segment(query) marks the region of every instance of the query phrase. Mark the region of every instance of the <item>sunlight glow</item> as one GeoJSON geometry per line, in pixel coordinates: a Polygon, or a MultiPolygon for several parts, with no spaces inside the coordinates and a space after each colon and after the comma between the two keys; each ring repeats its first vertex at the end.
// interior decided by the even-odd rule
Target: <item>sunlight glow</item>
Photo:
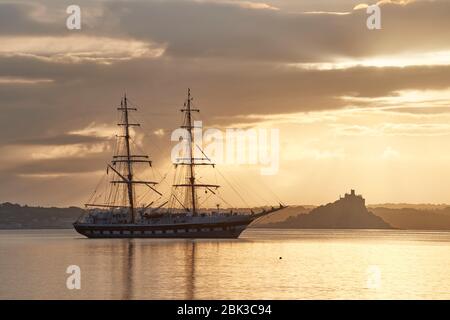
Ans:
{"type": "Polygon", "coordinates": [[[417,53],[407,53],[400,55],[371,57],[359,59],[341,58],[337,58],[333,61],[327,62],[305,63],[300,63],[288,64],[289,66],[307,70],[317,70],[321,71],[336,70],[340,70],[359,67],[374,67],[378,68],[389,67],[402,68],[414,66],[445,66],[450,65],[450,51],[441,51],[437,52],[417,53]]]}

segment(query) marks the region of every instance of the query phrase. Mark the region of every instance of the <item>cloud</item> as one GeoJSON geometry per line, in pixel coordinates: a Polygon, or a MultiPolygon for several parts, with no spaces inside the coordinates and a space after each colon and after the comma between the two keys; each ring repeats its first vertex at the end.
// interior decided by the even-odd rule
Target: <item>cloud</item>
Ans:
{"type": "Polygon", "coordinates": [[[84,144],[77,144],[54,146],[45,146],[37,147],[35,151],[31,152],[31,158],[34,160],[61,159],[72,158],[82,158],[91,156],[93,154],[101,154],[111,150],[109,144],[103,143],[97,143],[88,145],[84,144]]]}
{"type": "Polygon", "coordinates": [[[263,2],[246,1],[234,0],[194,0],[195,2],[202,3],[208,3],[222,4],[227,5],[236,6],[247,9],[266,10],[279,10],[279,8],[263,2]]]}
{"type": "Polygon", "coordinates": [[[387,137],[392,136],[423,137],[427,137],[450,136],[450,125],[446,123],[385,123],[372,126],[360,125],[334,125],[337,134],[345,136],[372,136],[387,137]]]}
{"type": "Polygon", "coordinates": [[[53,62],[78,63],[84,61],[90,61],[104,63],[110,63],[120,60],[127,60],[140,57],[155,58],[159,57],[163,54],[165,49],[163,45],[139,41],[90,36],[40,37],[0,37],[0,56],[10,57],[19,56],[32,57],[53,62]]]}
{"type": "Polygon", "coordinates": [[[403,2],[392,2],[383,6],[383,31],[378,33],[367,30],[366,25],[367,14],[359,10],[343,15],[296,13],[269,10],[244,10],[236,6],[229,6],[219,2],[166,1],[162,2],[135,3],[135,10],[125,10],[114,2],[108,3],[104,18],[114,15],[118,29],[123,30],[130,36],[140,39],[149,39],[162,43],[167,43],[167,54],[174,57],[203,57],[252,59],[298,63],[317,62],[326,62],[340,57],[359,58],[383,54],[398,54],[420,49],[424,52],[440,51],[448,48],[449,35],[445,32],[450,24],[443,12],[448,12],[450,5],[447,1],[423,2],[413,2],[406,6],[403,2]],[[149,22],[145,25],[132,23],[144,20],[144,14],[149,22]],[[431,19],[437,27],[431,30],[429,23],[431,19]],[[160,20],[161,15],[166,19],[160,20]],[[210,27],[203,28],[204,24],[210,27]]]}
{"type": "MultiPolygon", "coordinates": [[[[388,53],[392,55],[413,51],[431,52],[448,50],[449,36],[447,32],[450,24],[445,14],[450,8],[448,1],[383,1],[383,32],[371,32],[364,26],[368,15],[360,10],[351,10],[350,2],[344,2],[349,10],[342,11],[305,10],[293,12],[277,8],[271,3],[248,1],[195,1],[170,0],[166,1],[111,1],[103,2],[81,1],[79,5],[83,8],[83,16],[87,19],[80,34],[85,38],[75,42],[69,40],[74,35],[65,29],[65,4],[44,1],[38,5],[31,3],[1,3],[0,32],[6,36],[36,37],[36,39],[50,37],[52,46],[41,46],[46,47],[66,48],[73,52],[72,59],[80,59],[83,53],[92,52],[89,43],[97,43],[100,50],[105,45],[106,58],[117,59],[108,48],[118,46],[117,55],[129,57],[130,51],[143,52],[152,56],[159,56],[164,52],[173,57],[181,58],[186,57],[233,58],[294,63],[324,63],[343,58],[361,59],[388,53]],[[135,49],[126,50],[127,44],[135,49]],[[430,27],[429,21],[433,21],[433,28],[430,27]]],[[[299,8],[321,8],[320,4],[307,3],[299,8]]],[[[94,59],[103,52],[93,51],[94,55],[87,57],[94,59]]]]}
{"type": "Polygon", "coordinates": [[[34,78],[18,77],[6,77],[0,76],[0,85],[6,85],[10,84],[17,85],[15,84],[26,85],[40,84],[51,83],[55,81],[51,79],[34,78]]]}
{"type": "Polygon", "coordinates": [[[407,55],[401,54],[390,56],[374,56],[369,58],[357,59],[337,59],[333,61],[322,63],[321,62],[315,63],[301,63],[287,64],[290,66],[307,70],[340,70],[361,67],[370,67],[383,68],[387,67],[402,68],[416,66],[450,66],[450,51],[441,51],[439,52],[428,52],[412,53],[407,55]]]}
{"type": "Polygon", "coordinates": [[[423,90],[403,90],[393,91],[387,96],[372,97],[354,96],[344,96],[340,98],[343,100],[353,104],[359,105],[363,107],[371,107],[380,110],[399,112],[403,112],[422,113],[426,112],[433,113],[437,112],[437,109],[442,109],[441,112],[450,112],[450,106],[448,103],[450,100],[450,87],[440,90],[431,90],[427,89],[423,90]]]}
{"type": "MultiPolygon", "coordinates": [[[[400,5],[404,6],[414,2],[418,0],[382,0],[377,2],[376,1],[376,5],[382,6],[385,5],[393,4],[396,5],[400,5]]],[[[355,5],[353,9],[354,10],[358,10],[365,9],[369,7],[369,4],[363,3],[355,5]]]]}
{"type": "Polygon", "coordinates": [[[73,130],[68,132],[69,135],[82,136],[94,137],[99,138],[110,138],[114,137],[117,133],[118,131],[117,126],[115,126],[108,124],[102,123],[104,124],[98,124],[92,121],[89,125],[81,129],[73,130]]]}
{"type": "Polygon", "coordinates": [[[308,12],[304,12],[304,14],[308,14],[325,15],[348,15],[352,13],[350,12],[342,12],[324,11],[306,11],[308,12]]]}

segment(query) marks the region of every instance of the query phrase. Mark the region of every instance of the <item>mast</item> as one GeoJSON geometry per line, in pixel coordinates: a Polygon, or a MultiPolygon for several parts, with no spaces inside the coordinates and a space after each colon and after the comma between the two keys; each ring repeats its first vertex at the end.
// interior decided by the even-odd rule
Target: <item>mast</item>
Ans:
{"type": "Polygon", "coordinates": [[[140,184],[145,185],[160,195],[163,195],[152,186],[157,184],[157,182],[151,181],[138,181],[134,180],[133,169],[133,163],[147,163],[150,167],[152,163],[147,155],[135,155],[131,153],[130,138],[130,127],[135,126],[140,126],[140,123],[129,123],[129,111],[137,111],[137,109],[133,107],[132,108],[128,107],[128,100],[125,94],[121,102],[121,107],[117,109],[122,112],[122,118],[123,122],[118,124],[120,126],[124,126],[123,135],[118,137],[125,139],[125,155],[115,155],[112,162],[113,166],[109,166],[120,178],[122,180],[114,180],[110,182],[114,184],[121,183],[125,183],[127,186],[128,203],[130,219],[130,223],[135,223],[136,219],[135,208],[136,210],[134,191],[134,184],[140,184]],[[113,167],[117,164],[116,163],[126,163],[125,173],[120,172],[113,167]]]}
{"type": "Polygon", "coordinates": [[[194,144],[192,131],[193,127],[192,126],[191,105],[191,101],[190,88],[188,88],[187,112],[188,125],[187,123],[189,134],[189,141],[190,145],[189,148],[189,152],[190,162],[189,160],[190,174],[189,181],[191,186],[192,210],[193,215],[196,215],[196,204],[195,183],[194,160],[194,155],[193,157],[194,149],[194,144]]]}
{"type": "Polygon", "coordinates": [[[135,184],[146,186],[158,195],[163,196],[154,186],[159,182],[143,180],[135,180],[134,173],[134,164],[148,164],[151,168],[152,162],[147,155],[133,154],[130,141],[131,140],[130,131],[130,127],[136,126],[139,127],[140,123],[131,123],[129,117],[130,111],[137,111],[136,106],[129,107],[129,101],[124,93],[124,97],[121,100],[120,105],[117,109],[122,114],[120,121],[117,125],[123,128],[121,135],[117,135],[116,137],[124,140],[120,142],[120,146],[117,151],[107,169],[107,173],[111,170],[116,174],[110,182],[112,185],[122,184],[126,184],[126,191],[127,205],[124,206],[122,202],[118,204],[116,203],[118,193],[111,190],[110,199],[104,204],[86,204],[86,206],[93,207],[116,208],[129,208],[129,223],[136,223],[136,210],[137,204],[135,200],[135,184]]]}
{"type": "Polygon", "coordinates": [[[133,176],[131,156],[130,149],[130,141],[129,128],[130,126],[128,114],[128,108],[126,95],[125,93],[122,106],[124,118],[124,124],[120,124],[124,126],[124,134],[126,149],[126,154],[127,174],[128,184],[127,182],[128,196],[130,213],[131,223],[135,223],[135,207],[134,203],[133,184],[133,176]]]}
{"type": "Polygon", "coordinates": [[[194,126],[193,127],[192,114],[194,112],[198,112],[201,110],[192,108],[192,99],[190,90],[188,87],[188,97],[183,109],[180,111],[185,113],[185,117],[184,124],[181,128],[187,129],[189,138],[189,153],[187,158],[182,160],[187,160],[187,162],[177,162],[176,165],[185,165],[189,166],[188,178],[187,176],[188,183],[184,184],[178,184],[173,187],[187,187],[189,191],[189,198],[191,199],[192,207],[192,213],[194,216],[198,214],[197,198],[196,189],[202,187],[214,193],[213,189],[219,188],[219,185],[207,184],[200,184],[196,183],[195,166],[200,165],[209,165],[214,166],[210,159],[205,156],[205,158],[195,158],[194,155],[195,144],[193,132],[194,126]],[[205,162],[196,162],[196,160],[201,160],[209,162],[205,162]]]}

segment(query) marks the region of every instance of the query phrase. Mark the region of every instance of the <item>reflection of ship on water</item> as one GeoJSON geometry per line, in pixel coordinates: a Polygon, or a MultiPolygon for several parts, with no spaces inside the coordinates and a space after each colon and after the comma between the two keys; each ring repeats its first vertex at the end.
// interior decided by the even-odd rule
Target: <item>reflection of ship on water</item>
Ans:
{"type": "Polygon", "coordinates": [[[219,204],[216,209],[201,208],[202,204],[206,201],[199,201],[200,197],[210,198],[215,197],[224,203],[229,204],[219,194],[220,185],[204,182],[196,173],[197,167],[208,166],[215,169],[215,165],[194,141],[194,135],[193,114],[200,111],[193,107],[193,99],[188,90],[188,96],[184,106],[181,110],[184,114],[184,122],[181,128],[187,130],[186,145],[186,153],[175,161],[176,173],[170,196],[167,200],[157,189],[158,182],[141,179],[136,179],[135,165],[141,164],[153,166],[148,156],[134,154],[131,149],[133,141],[130,128],[139,126],[138,122],[130,122],[130,113],[137,110],[129,101],[126,96],[122,100],[119,108],[121,119],[118,125],[123,128],[122,134],[117,137],[116,151],[107,173],[111,172],[112,176],[108,190],[105,194],[105,200],[100,204],[91,203],[86,205],[90,210],[74,223],[74,228],[80,233],[90,238],[237,238],[247,227],[252,222],[262,217],[285,208],[282,204],[275,207],[261,209],[258,213],[252,210],[230,209],[221,209],[219,204]],[[147,191],[160,197],[148,203],[137,203],[143,194],[138,195],[138,186],[146,187],[147,191]],[[202,152],[202,158],[195,155],[197,148],[202,152]]]}
{"type": "Polygon", "coordinates": [[[112,268],[111,272],[114,276],[109,279],[112,286],[109,290],[114,291],[114,296],[119,299],[128,300],[141,296],[150,294],[154,298],[168,297],[164,294],[169,294],[170,297],[175,297],[190,300],[195,299],[197,275],[198,243],[194,240],[188,240],[180,242],[162,244],[150,243],[140,239],[125,239],[119,244],[120,248],[116,248],[116,258],[109,264],[112,268]],[[167,262],[172,260],[177,256],[180,262],[170,270],[175,271],[176,275],[169,283],[167,280],[167,262]],[[170,283],[171,288],[166,292],[160,292],[158,291],[161,286],[166,286],[170,283]],[[170,252],[169,257],[166,252],[170,252]]]}
{"type": "Polygon", "coordinates": [[[133,298],[134,290],[133,292],[134,287],[135,267],[135,250],[136,250],[134,241],[135,240],[131,239],[124,244],[126,248],[123,261],[123,278],[124,287],[122,291],[123,295],[122,300],[129,300],[133,298]]]}
{"type": "Polygon", "coordinates": [[[190,300],[196,299],[195,298],[195,283],[196,279],[195,276],[196,246],[196,242],[194,241],[190,241],[192,242],[186,242],[187,251],[186,249],[187,256],[186,263],[187,270],[186,271],[186,295],[185,299],[190,300]]]}

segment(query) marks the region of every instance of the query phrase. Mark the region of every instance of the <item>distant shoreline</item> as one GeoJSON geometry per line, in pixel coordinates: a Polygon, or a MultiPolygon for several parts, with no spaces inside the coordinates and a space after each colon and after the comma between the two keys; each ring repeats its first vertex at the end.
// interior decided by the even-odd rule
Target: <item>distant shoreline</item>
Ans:
{"type": "MultiPolygon", "coordinates": [[[[0,205],[0,230],[40,230],[47,229],[51,230],[72,229],[72,225],[85,210],[77,207],[62,208],[50,207],[51,208],[25,206],[9,203],[4,203],[0,205]]],[[[442,204],[408,204],[385,204],[383,205],[367,205],[368,210],[375,215],[380,217],[396,229],[403,230],[415,230],[446,231],[450,230],[450,207],[442,204]]],[[[282,224],[292,217],[308,214],[316,206],[290,206],[276,214],[260,220],[251,226],[251,228],[272,228],[271,224],[282,224]]],[[[293,228],[287,222],[281,229],[307,229],[303,228],[293,228]]],[[[345,230],[348,228],[339,228],[345,230]]]]}

